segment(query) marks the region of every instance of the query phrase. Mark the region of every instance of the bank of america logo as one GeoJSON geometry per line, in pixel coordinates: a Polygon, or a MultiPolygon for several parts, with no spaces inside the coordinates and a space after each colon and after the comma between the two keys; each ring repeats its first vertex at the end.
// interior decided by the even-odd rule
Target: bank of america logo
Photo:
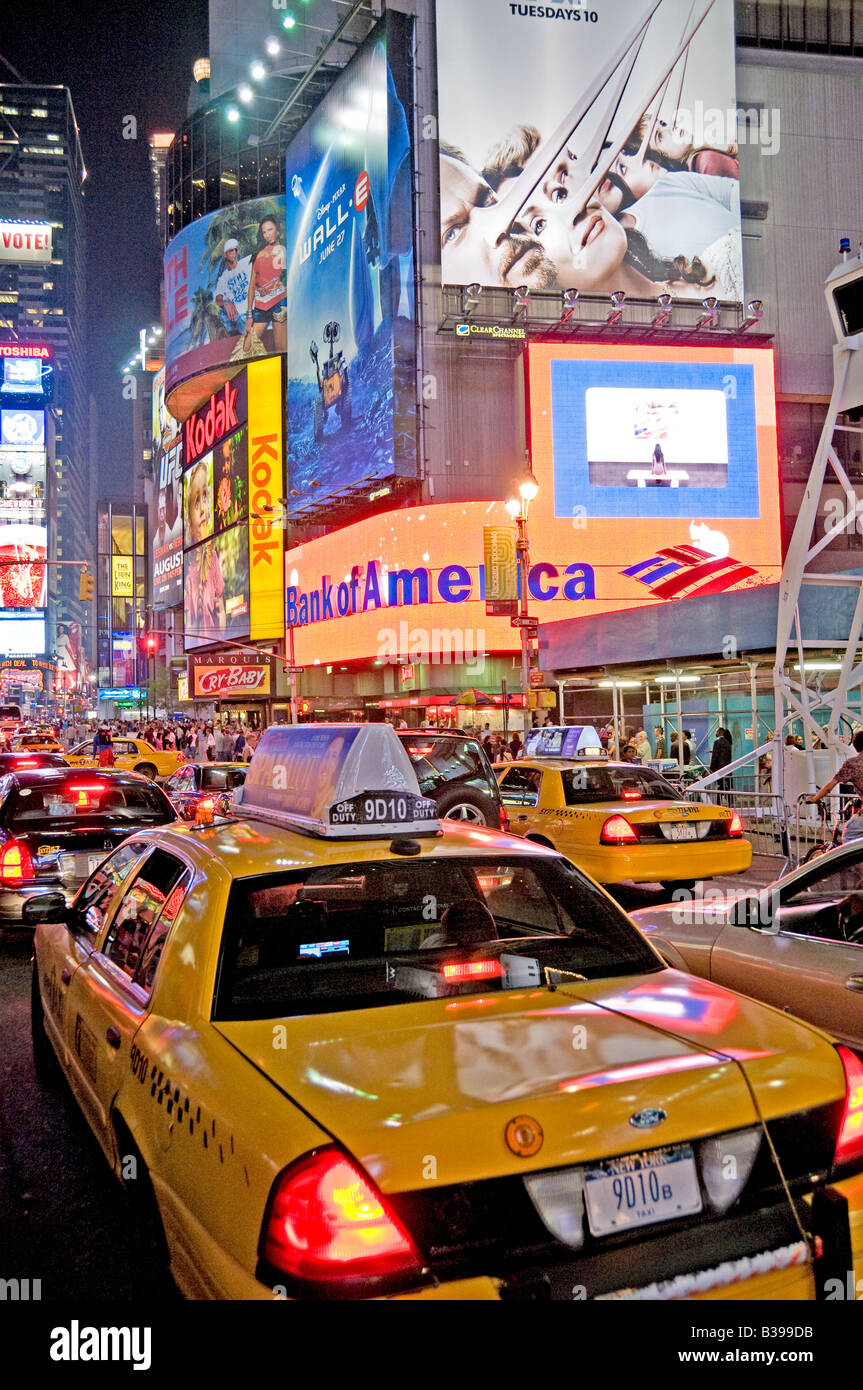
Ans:
{"type": "Polygon", "coordinates": [[[758,571],[730,557],[718,557],[691,545],[681,545],[659,549],[652,557],[637,563],[620,572],[645,586],[656,598],[671,599],[721,592],[755,576],[758,571]]]}

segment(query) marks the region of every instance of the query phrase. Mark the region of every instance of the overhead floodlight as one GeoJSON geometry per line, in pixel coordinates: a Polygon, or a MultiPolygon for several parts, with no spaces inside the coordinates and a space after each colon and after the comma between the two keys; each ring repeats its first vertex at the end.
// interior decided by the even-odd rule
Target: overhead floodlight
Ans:
{"type": "Polygon", "coordinates": [[[294,28],[296,24],[296,19],[292,14],[288,13],[282,18],[282,25],[286,30],[290,30],[294,28]]]}
{"type": "Polygon", "coordinates": [[[268,55],[275,57],[281,51],[281,45],[278,39],[274,37],[271,37],[267,39],[265,46],[268,55]]]}
{"type": "Polygon", "coordinates": [[[526,285],[522,285],[512,290],[513,300],[513,318],[521,317],[525,315],[530,299],[530,288],[526,285]]]}
{"type": "Polygon", "coordinates": [[[243,84],[238,88],[237,93],[239,99],[246,104],[250,103],[254,98],[254,90],[247,84],[243,84]]]}
{"type": "Polygon", "coordinates": [[[717,327],[719,323],[720,311],[718,298],[714,296],[707,296],[702,302],[702,306],[705,312],[700,316],[695,325],[696,330],[709,329],[717,327]]]}
{"type": "Polygon", "coordinates": [[[562,291],[562,304],[561,323],[566,322],[570,316],[574,313],[577,307],[579,299],[579,291],[575,288],[569,288],[562,291]]]}
{"type": "Polygon", "coordinates": [[[747,316],[740,325],[741,331],[746,331],[760,321],[763,316],[763,304],[761,300],[755,299],[747,303],[747,316]]]}
{"type": "Polygon", "coordinates": [[[662,292],[657,297],[657,301],[659,306],[651,322],[651,327],[658,327],[664,325],[672,315],[672,295],[668,292],[662,292]]]}
{"type": "Polygon", "coordinates": [[[539,490],[539,485],[529,465],[525,473],[519,481],[518,486],[518,491],[524,502],[528,504],[536,498],[539,490]]]}
{"type": "Polygon", "coordinates": [[[694,684],[700,682],[701,677],[697,675],[668,673],[658,675],[653,678],[653,683],[662,685],[687,684],[694,684]]]}
{"type": "Polygon", "coordinates": [[[255,60],[251,65],[250,70],[250,74],[253,80],[258,81],[262,81],[266,76],[267,70],[264,64],[259,60],[255,60]]]}
{"type": "Polygon", "coordinates": [[[626,294],[622,289],[611,293],[611,301],[612,307],[608,314],[606,322],[607,326],[612,326],[621,320],[625,310],[626,294]]]}
{"type": "Polygon", "coordinates": [[[239,122],[240,112],[235,106],[229,106],[226,111],[227,120],[233,123],[239,122]]]}
{"type": "Polygon", "coordinates": [[[598,681],[598,688],[603,689],[609,689],[615,687],[619,689],[630,689],[641,688],[641,682],[637,680],[614,678],[616,679],[606,679],[598,681]]]}
{"type": "Polygon", "coordinates": [[[473,311],[479,304],[481,295],[481,287],[478,282],[474,282],[464,287],[462,298],[462,311],[466,315],[473,311]]]}

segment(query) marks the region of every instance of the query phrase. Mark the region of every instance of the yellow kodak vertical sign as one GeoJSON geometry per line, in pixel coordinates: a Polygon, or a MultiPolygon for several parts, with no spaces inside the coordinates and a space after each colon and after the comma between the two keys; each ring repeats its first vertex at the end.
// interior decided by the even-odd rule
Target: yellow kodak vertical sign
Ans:
{"type": "Polygon", "coordinates": [[[284,403],[283,399],[281,357],[273,357],[263,361],[250,363],[247,369],[248,403],[249,530],[250,540],[250,635],[252,640],[284,638],[284,584],[283,567],[284,535],[283,514],[279,498],[284,495],[283,432],[284,403]]]}

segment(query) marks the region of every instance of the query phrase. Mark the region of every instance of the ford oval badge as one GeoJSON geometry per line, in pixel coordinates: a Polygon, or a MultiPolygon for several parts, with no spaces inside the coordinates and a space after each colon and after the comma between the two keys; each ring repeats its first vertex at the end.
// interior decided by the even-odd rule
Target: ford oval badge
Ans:
{"type": "Polygon", "coordinates": [[[633,1114],[630,1118],[630,1125],[640,1129],[650,1129],[664,1122],[667,1118],[667,1112],[660,1108],[647,1108],[633,1114]]]}

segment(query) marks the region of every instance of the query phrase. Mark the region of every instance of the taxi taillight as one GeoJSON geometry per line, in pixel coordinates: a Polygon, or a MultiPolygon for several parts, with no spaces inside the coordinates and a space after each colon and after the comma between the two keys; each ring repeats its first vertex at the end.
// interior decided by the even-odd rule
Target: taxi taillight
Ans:
{"type": "Polygon", "coordinates": [[[212,796],[199,799],[195,811],[195,825],[212,825],[214,822],[216,802],[212,796]]]}
{"type": "Polygon", "coordinates": [[[261,1258],[271,1270],[337,1295],[366,1281],[396,1279],[401,1283],[421,1274],[423,1263],[418,1251],[373,1184],[351,1160],[337,1149],[329,1148],[312,1153],[290,1166],[277,1178],[268,1205],[260,1245],[261,1258]]]}
{"type": "Polygon", "coordinates": [[[6,842],[0,851],[0,881],[6,886],[19,886],[22,882],[36,878],[31,854],[28,845],[24,842],[12,839],[6,842]]]}
{"type": "Polygon", "coordinates": [[[741,837],[743,834],[743,825],[739,814],[734,811],[728,824],[728,837],[741,837]]]}
{"type": "Polygon", "coordinates": [[[637,834],[629,822],[622,815],[616,815],[609,818],[604,822],[600,836],[600,843],[608,845],[623,845],[637,842],[637,834]]]}
{"type": "Polygon", "coordinates": [[[845,1106],[834,1155],[834,1165],[839,1166],[852,1162],[863,1163],[863,1061],[854,1053],[840,1045],[837,1049],[845,1073],[846,1089],[845,1106]]]}

